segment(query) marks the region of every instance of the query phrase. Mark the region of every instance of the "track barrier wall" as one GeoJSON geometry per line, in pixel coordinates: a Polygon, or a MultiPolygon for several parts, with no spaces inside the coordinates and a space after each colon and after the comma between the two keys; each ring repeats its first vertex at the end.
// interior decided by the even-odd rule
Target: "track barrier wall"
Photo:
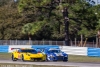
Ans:
{"type": "Polygon", "coordinates": [[[88,56],[100,57],[100,48],[88,48],[88,52],[87,50],[88,54],[87,52],[88,56]]]}
{"type": "Polygon", "coordinates": [[[55,45],[32,45],[32,48],[37,48],[35,49],[40,48],[59,48],[59,46],[55,45]]]}
{"type": "Polygon", "coordinates": [[[66,53],[70,55],[76,55],[89,56],[96,57],[100,57],[100,48],[84,47],[80,47],[68,46],[64,46],[50,45],[8,45],[10,46],[6,45],[1,45],[0,48],[0,52],[4,53],[8,53],[11,52],[16,49],[23,48],[59,48],[66,53]]]}
{"type": "Polygon", "coordinates": [[[87,47],[77,47],[67,46],[63,46],[61,47],[60,47],[62,51],[63,51],[68,54],[73,55],[80,55],[87,56],[87,47]]]}
{"type": "Polygon", "coordinates": [[[4,46],[0,45],[0,54],[1,52],[4,53],[8,53],[9,46],[7,45],[2,45],[4,46]]]}

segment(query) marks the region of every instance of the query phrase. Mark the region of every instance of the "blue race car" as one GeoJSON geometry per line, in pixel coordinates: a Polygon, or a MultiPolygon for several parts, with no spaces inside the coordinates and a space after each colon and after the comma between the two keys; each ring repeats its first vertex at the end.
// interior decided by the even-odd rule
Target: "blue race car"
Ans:
{"type": "Polygon", "coordinates": [[[68,61],[68,54],[67,54],[63,52],[58,48],[43,48],[45,49],[41,48],[37,50],[40,51],[46,54],[47,56],[47,61],[68,61]]]}

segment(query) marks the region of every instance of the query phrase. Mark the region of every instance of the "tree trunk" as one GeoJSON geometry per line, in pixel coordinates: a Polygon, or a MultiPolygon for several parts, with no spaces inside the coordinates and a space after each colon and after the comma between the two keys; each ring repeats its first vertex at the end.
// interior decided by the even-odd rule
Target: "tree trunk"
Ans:
{"type": "Polygon", "coordinates": [[[81,33],[81,48],[83,45],[83,35],[81,33]]]}
{"type": "Polygon", "coordinates": [[[30,41],[31,41],[30,33],[29,35],[28,33],[29,41],[29,45],[31,45],[30,41]]]}

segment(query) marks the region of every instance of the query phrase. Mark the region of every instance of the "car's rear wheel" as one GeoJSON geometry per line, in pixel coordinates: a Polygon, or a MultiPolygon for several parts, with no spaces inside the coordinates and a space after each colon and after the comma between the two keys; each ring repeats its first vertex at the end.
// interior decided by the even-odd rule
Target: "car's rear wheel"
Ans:
{"type": "Polygon", "coordinates": [[[12,53],[12,59],[13,61],[17,61],[17,58],[14,58],[14,55],[12,53]]]}
{"type": "Polygon", "coordinates": [[[23,54],[22,56],[22,61],[25,61],[23,54]]]}

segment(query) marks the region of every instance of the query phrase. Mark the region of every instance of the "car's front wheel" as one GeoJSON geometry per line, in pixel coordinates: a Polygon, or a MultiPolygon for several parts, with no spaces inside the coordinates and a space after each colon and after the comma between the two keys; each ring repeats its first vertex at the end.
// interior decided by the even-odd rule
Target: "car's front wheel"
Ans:
{"type": "Polygon", "coordinates": [[[63,60],[63,62],[67,62],[69,60],[63,60]]]}
{"type": "Polygon", "coordinates": [[[14,55],[12,53],[12,59],[13,61],[17,61],[17,58],[14,58],[14,55]]]}

